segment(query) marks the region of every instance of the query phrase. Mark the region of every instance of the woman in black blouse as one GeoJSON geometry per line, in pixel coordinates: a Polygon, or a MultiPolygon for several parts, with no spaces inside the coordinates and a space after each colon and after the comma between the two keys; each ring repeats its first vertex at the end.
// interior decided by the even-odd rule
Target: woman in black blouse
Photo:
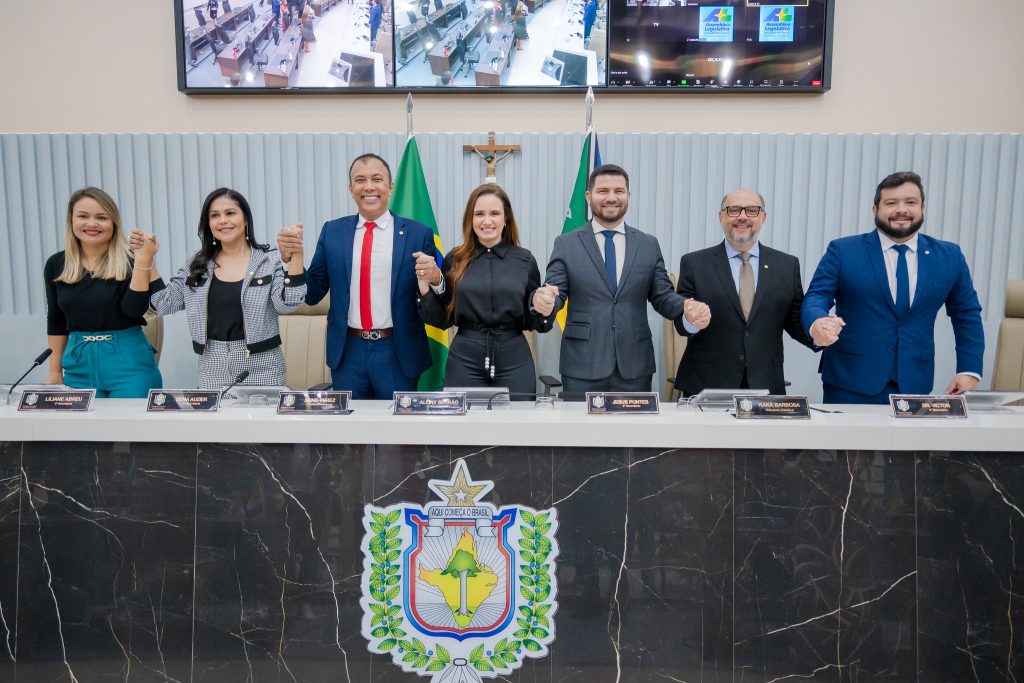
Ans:
{"type": "Polygon", "coordinates": [[[551,308],[541,311],[531,308],[531,296],[541,285],[538,267],[532,254],[520,246],[517,226],[508,195],[496,184],[485,184],[475,189],[469,197],[463,218],[463,243],[449,252],[442,264],[443,282],[438,288],[430,285],[438,281],[435,267],[417,262],[422,318],[429,324],[442,329],[455,325],[459,330],[451,345],[446,368],[445,382],[447,386],[482,387],[493,386],[508,387],[513,394],[533,394],[536,390],[535,366],[523,330],[546,332],[552,327],[551,308]]]}
{"type": "Polygon", "coordinates": [[[151,279],[155,276],[153,257],[157,249],[155,236],[140,231],[141,243],[133,264],[116,202],[99,188],[88,187],[77,191],[71,197],[67,206],[65,250],[50,257],[44,268],[47,303],[47,325],[48,345],[52,352],[47,383],[97,389],[97,397],[130,398],[146,397],[149,388],[161,388],[162,380],[154,359],[154,352],[141,329],[149,303],[151,279]]]}

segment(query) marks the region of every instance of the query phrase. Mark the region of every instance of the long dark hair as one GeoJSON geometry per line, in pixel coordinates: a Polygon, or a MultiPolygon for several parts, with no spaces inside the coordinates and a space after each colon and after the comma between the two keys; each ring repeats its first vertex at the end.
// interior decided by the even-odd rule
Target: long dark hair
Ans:
{"type": "Polygon", "coordinates": [[[245,221],[245,239],[251,248],[261,250],[265,252],[269,250],[269,245],[258,243],[255,239],[252,212],[249,204],[242,194],[230,188],[222,187],[210,193],[206,198],[203,205],[199,221],[198,230],[202,245],[201,249],[196,255],[189,266],[190,272],[186,282],[191,287],[198,287],[206,275],[209,264],[222,249],[222,245],[215,240],[210,226],[209,215],[211,205],[218,198],[225,197],[237,204],[241,210],[245,221]]]}
{"type": "Polygon", "coordinates": [[[491,183],[485,183],[472,191],[467,201],[462,222],[463,242],[449,253],[450,269],[445,286],[452,292],[448,308],[449,317],[454,315],[457,288],[461,279],[465,274],[469,266],[476,257],[480,244],[479,240],[473,228],[473,220],[476,203],[481,196],[490,195],[496,196],[502,202],[505,218],[501,241],[506,242],[513,246],[519,246],[518,228],[508,195],[499,185],[491,183]]]}

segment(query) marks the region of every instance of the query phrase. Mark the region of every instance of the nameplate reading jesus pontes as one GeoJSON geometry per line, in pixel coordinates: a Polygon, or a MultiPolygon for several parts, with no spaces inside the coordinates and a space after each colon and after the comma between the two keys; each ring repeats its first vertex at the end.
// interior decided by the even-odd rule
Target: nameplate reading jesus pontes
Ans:
{"type": "Polygon", "coordinates": [[[349,414],[353,411],[348,407],[351,397],[351,391],[281,391],[277,410],[278,414],[349,414]]]}
{"type": "Polygon", "coordinates": [[[89,410],[96,392],[93,388],[88,390],[52,390],[26,391],[22,396],[17,411],[46,411],[69,412],[84,412],[89,410]]]}
{"type": "Polygon", "coordinates": [[[767,395],[738,395],[734,397],[735,407],[735,416],[739,419],[810,419],[810,414],[807,396],[767,395]]]}
{"type": "Polygon", "coordinates": [[[942,396],[908,395],[892,394],[890,398],[890,404],[895,418],[964,418],[968,417],[965,398],[961,396],[942,396]]]}
{"type": "Polygon", "coordinates": [[[398,415],[465,415],[467,409],[466,394],[459,392],[395,392],[393,414],[398,415]]]}
{"type": "Polygon", "coordinates": [[[219,410],[221,393],[219,390],[149,390],[147,405],[147,412],[215,412],[219,410]]]}
{"type": "Polygon", "coordinates": [[[658,394],[651,392],[587,392],[586,397],[588,414],[659,414],[659,403],[658,394]]]}

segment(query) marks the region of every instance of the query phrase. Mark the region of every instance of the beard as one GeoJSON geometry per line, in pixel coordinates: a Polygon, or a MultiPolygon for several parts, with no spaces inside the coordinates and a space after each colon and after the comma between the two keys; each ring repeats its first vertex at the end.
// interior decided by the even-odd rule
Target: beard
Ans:
{"type": "Polygon", "coordinates": [[[875,224],[877,228],[891,239],[896,240],[901,240],[906,239],[912,236],[922,227],[924,219],[923,216],[917,220],[911,222],[906,228],[898,228],[891,226],[888,222],[884,221],[875,215],[875,224]]]}
{"type": "Polygon", "coordinates": [[[619,207],[603,207],[597,203],[591,203],[590,206],[591,211],[594,216],[609,224],[617,224],[624,216],[628,208],[628,203],[623,202],[619,207]]]}

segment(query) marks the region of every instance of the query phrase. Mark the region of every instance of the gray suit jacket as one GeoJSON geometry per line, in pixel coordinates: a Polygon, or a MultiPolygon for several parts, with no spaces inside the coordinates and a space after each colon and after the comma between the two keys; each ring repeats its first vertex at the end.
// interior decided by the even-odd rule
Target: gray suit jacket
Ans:
{"type": "Polygon", "coordinates": [[[617,290],[613,292],[607,278],[604,262],[590,222],[576,230],[559,236],[555,241],[545,283],[557,286],[560,294],[555,310],[559,310],[571,299],[561,344],[560,371],[562,375],[585,380],[598,380],[612,375],[616,367],[623,378],[632,379],[654,374],[656,367],[651,330],[647,320],[647,301],[664,317],[674,320],[682,315],[684,298],[674,292],[664,266],[662,254],[657,238],[625,225],[626,240],[625,259],[617,290]]]}

